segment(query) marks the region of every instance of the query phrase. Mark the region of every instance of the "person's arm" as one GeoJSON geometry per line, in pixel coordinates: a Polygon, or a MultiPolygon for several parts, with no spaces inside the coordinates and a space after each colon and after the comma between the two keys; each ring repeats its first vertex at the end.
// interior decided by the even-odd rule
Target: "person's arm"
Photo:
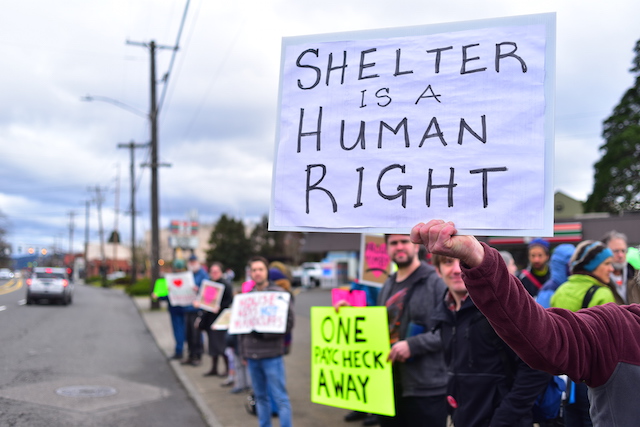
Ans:
{"type": "Polygon", "coordinates": [[[637,359],[640,347],[637,343],[631,343],[623,338],[630,333],[635,335],[638,328],[637,322],[632,313],[623,313],[612,305],[596,307],[576,313],[562,309],[545,309],[535,302],[517,279],[510,275],[498,251],[477,241],[473,236],[459,236],[453,223],[440,220],[433,220],[426,224],[418,224],[412,229],[411,236],[413,243],[424,243],[428,250],[434,253],[461,259],[464,280],[471,298],[501,338],[531,367],[554,374],[564,373],[574,380],[583,380],[589,385],[595,387],[605,383],[623,356],[637,359]]]}

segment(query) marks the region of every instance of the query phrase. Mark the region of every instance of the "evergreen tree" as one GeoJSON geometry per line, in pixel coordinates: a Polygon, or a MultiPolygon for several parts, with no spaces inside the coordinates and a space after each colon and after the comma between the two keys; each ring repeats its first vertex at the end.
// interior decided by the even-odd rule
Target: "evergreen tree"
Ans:
{"type": "Polygon", "coordinates": [[[249,239],[245,236],[245,228],[242,221],[230,218],[223,214],[216,224],[209,240],[210,248],[207,252],[206,262],[210,264],[215,261],[221,262],[227,268],[231,268],[235,273],[237,278],[241,278],[244,274],[246,264],[250,255],[249,239]]]}
{"type": "Polygon", "coordinates": [[[640,39],[634,47],[635,57],[630,72],[635,73],[635,84],[623,96],[620,102],[614,109],[613,113],[603,124],[603,137],[606,142],[599,148],[603,154],[601,159],[595,164],[594,187],[584,206],[586,212],[609,212],[613,213],[632,210],[640,210],[640,70],[640,39]]]}
{"type": "Polygon", "coordinates": [[[268,231],[268,215],[263,215],[259,224],[257,224],[251,233],[250,238],[251,251],[252,255],[260,255],[269,259],[282,257],[285,253],[284,243],[285,233],[283,232],[268,231]]]}

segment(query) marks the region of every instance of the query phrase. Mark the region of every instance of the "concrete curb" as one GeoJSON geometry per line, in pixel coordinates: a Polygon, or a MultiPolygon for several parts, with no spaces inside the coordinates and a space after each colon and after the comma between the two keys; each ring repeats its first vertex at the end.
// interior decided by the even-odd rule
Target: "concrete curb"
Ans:
{"type": "Polygon", "coordinates": [[[224,427],[219,422],[194,385],[191,381],[185,374],[177,360],[168,362],[170,365],[174,372],[185,388],[188,394],[194,402],[198,409],[201,413],[205,422],[206,422],[209,427],[224,427]]]}
{"type": "MultiPolygon", "coordinates": [[[[178,360],[173,360],[168,362],[175,375],[183,386],[188,395],[192,400],[201,414],[206,424],[210,427],[224,427],[218,420],[192,382],[184,372],[178,360]]],[[[155,336],[146,316],[144,315],[146,310],[134,296],[130,299],[136,307],[148,331],[153,338],[156,345],[162,354],[165,355],[164,352],[155,336]]]]}

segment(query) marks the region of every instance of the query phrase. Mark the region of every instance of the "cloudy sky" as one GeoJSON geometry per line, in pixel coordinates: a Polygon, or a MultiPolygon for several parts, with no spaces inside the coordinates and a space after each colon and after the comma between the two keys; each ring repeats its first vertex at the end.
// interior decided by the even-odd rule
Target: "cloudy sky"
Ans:
{"type": "MultiPolygon", "coordinates": [[[[172,166],[160,169],[161,227],[166,227],[170,219],[185,219],[190,211],[197,209],[201,222],[213,222],[222,213],[253,220],[268,212],[274,145],[281,39],[290,36],[430,24],[549,12],[557,12],[557,42],[555,175],[554,188],[583,201],[591,192],[594,163],[599,157],[601,124],[633,82],[630,67],[635,42],[640,38],[637,22],[640,11],[640,1],[611,0],[601,7],[588,7],[578,0],[521,2],[503,0],[434,2],[413,0],[380,1],[326,0],[315,2],[287,0],[223,2],[192,0],[159,118],[159,160],[172,166]]],[[[84,237],[86,200],[96,199],[96,186],[104,190],[103,219],[106,234],[117,225],[124,239],[129,239],[129,150],[116,148],[119,143],[149,141],[149,125],[143,114],[149,107],[149,51],[128,41],[174,46],[187,0],[24,0],[5,3],[0,10],[0,95],[0,211],[5,215],[9,241],[15,246],[69,247],[70,212],[74,212],[74,249],[81,250],[84,237]],[[108,101],[82,102],[82,96],[106,97],[128,105],[129,110],[108,101]]],[[[138,237],[149,228],[149,170],[138,165],[148,161],[148,149],[137,149],[136,154],[138,237]]],[[[157,60],[158,80],[168,70],[173,51],[159,50],[157,60]]],[[[98,240],[96,203],[91,204],[91,240],[98,240]]],[[[159,83],[159,96],[166,88],[159,83]]]]}

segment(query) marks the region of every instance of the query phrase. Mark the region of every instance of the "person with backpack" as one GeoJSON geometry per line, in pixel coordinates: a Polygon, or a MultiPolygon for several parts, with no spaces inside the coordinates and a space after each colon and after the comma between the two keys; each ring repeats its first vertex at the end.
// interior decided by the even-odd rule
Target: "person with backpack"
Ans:
{"type": "Polygon", "coordinates": [[[513,352],[495,332],[485,317],[476,307],[468,294],[462,278],[459,259],[438,255],[432,255],[432,262],[438,274],[446,284],[447,289],[433,318],[442,337],[448,369],[448,401],[451,408],[453,424],[458,427],[533,427],[533,418],[532,409],[537,399],[544,391],[552,378],[550,374],[530,368],[513,352]]]}
{"type": "Polygon", "coordinates": [[[531,241],[528,246],[528,257],[529,265],[520,272],[519,279],[530,294],[535,297],[548,279],[550,279],[550,270],[548,265],[550,245],[547,240],[540,238],[536,238],[531,241]]]}

